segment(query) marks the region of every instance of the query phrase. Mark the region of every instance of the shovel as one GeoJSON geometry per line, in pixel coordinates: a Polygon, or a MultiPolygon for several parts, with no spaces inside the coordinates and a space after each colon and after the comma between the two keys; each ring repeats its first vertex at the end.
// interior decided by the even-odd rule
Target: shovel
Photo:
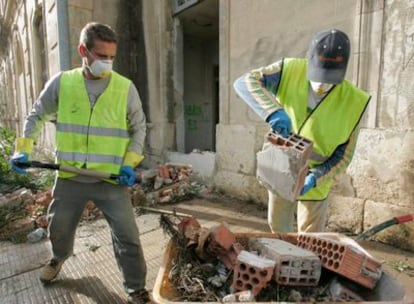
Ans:
{"type": "MultiPolygon", "coordinates": [[[[53,163],[45,163],[37,161],[26,161],[28,162],[15,161],[16,165],[22,168],[41,168],[46,169],[63,171],[77,174],[96,178],[101,179],[108,179],[115,180],[121,175],[96,171],[88,169],[77,168],[72,166],[66,165],[61,165],[53,163]]],[[[139,181],[139,177],[137,175],[135,180],[139,181]]]]}
{"type": "Polygon", "coordinates": [[[393,225],[399,224],[407,222],[412,221],[414,220],[414,214],[410,214],[408,215],[398,216],[376,225],[368,230],[358,235],[355,239],[356,241],[363,240],[364,240],[385,229],[393,225]]]}

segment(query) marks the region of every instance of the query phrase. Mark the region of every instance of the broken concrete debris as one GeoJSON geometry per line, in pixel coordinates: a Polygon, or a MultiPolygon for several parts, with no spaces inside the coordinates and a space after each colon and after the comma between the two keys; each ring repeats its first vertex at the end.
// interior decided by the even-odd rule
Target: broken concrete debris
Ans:
{"type": "MultiPolygon", "coordinates": [[[[35,193],[28,189],[20,188],[11,193],[0,194],[0,208],[4,208],[6,214],[4,223],[0,222],[0,240],[11,240],[18,243],[28,241],[27,236],[31,242],[38,241],[44,238],[44,233],[38,232],[43,237],[39,238],[32,234],[36,229],[41,228],[45,229],[48,225],[46,213],[47,213],[47,208],[52,200],[52,195],[51,190],[43,191],[39,191],[35,193]]],[[[130,188],[132,204],[135,206],[145,206],[182,200],[205,190],[207,188],[202,185],[190,180],[192,172],[191,165],[172,163],[166,163],[153,169],[141,170],[136,170],[140,178],[140,182],[130,188]]],[[[92,201],[88,201],[83,212],[81,222],[91,220],[102,217],[102,212],[98,209],[92,201]]]]}
{"type": "Polygon", "coordinates": [[[249,290],[245,290],[247,291],[238,292],[224,296],[222,300],[224,303],[231,302],[254,302],[255,300],[254,293],[249,290]]]}
{"type": "Polygon", "coordinates": [[[193,195],[201,190],[201,185],[196,182],[190,180],[192,173],[192,166],[190,165],[175,163],[165,163],[167,164],[160,165],[155,169],[151,169],[137,172],[142,182],[131,188],[132,192],[132,201],[134,206],[145,205],[154,205],[160,203],[170,203],[193,195]]]}
{"type": "Polygon", "coordinates": [[[257,169],[256,176],[260,183],[267,189],[275,193],[286,200],[293,201],[297,199],[299,195],[308,171],[308,160],[312,151],[312,142],[296,134],[291,134],[287,139],[273,132],[268,132],[265,137],[265,143],[262,150],[257,153],[257,169]]]}
{"type": "MultiPolygon", "coordinates": [[[[239,294],[248,293],[252,296],[254,300],[262,301],[277,300],[273,297],[278,290],[283,290],[287,301],[337,301],[341,299],[364,300],[358,293],[357,285],[362,289],[373,289],[382,275],[381,264],[353,240],[343,235],[335,233],[275,234],[265,237],[261,233],[241,236],[231,232],[225,223],[210,228],[202,227],[195,218],[183,219],[178,225],[180,238],[185,239],[186,243],[184,250],[193,252],[199,261],[224,265],[227,270],[233,277],[228,280],[226,284],[213,284],[219,275],[209,275],[204,281],[206,285],[212,285],[217,297],[224,302],[234,301],[243,302],[239,294]],[[332,265],[336,265],[336,271],[332,270],[332,265]]],[[[188,301],[206,301],[202,294],[198,300],[194,295],[189,295],[188,301]]],[[[183,291],[184,287],[179,284],[179,278],[175,276],[174,283],[180,285],[177,290],[183,291]]],[[[177,263],[182,257],[174,262],[176,275],[180,276],[177,263]]],[[[197,284],[201,284],[202,279],[199,275],[197,284]]],[[[204,286],[204,290],[208,290],[208,286],[204,286]]],[[[188,260],[184,264],[190,264],[188,260]]]]}

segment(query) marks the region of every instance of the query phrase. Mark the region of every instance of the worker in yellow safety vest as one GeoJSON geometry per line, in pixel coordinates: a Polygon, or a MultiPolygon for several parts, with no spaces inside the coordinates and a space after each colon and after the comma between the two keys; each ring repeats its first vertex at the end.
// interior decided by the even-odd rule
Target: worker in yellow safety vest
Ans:
{"type": "Polygon", "coordinates": [[[124,279],[124,287],[127,294],[129,303],[146,303],[150,301],[149,295],[145,287],[147,269],[131,202],[129,188],[135,183],[136,175],[135,168],[143,159],[143,149],[146,132],[146,120],[137,88],[130,80],[115,72],[112,68],[117,49],[117,37],[115,32],[110,26],[92,21],[81,30],[78,53],[82,59],[82,67],[59,73],[49,80],[40,94],[25,122],[23,135],[17,139],[15,152],[10,162],[12,169],[20,173],[26,172],[18,163],[28,161],[34,143],[40,132],[44,122],[50,120],[56,124],[56,160],[58,164],[96,171],[119,176],[115,181],[110,179],[103,180],[88,176],[59,171],[53,190],[53,200],[48,209],[48,235],[52,246],[52,255],[49,263],[42,268],[39,279],[44,283],[51,283],[58,275],[64,262],[72,255],[76,228],[87,202],[91,201],[102,211],[110,226],[115,257],[124,279]]]}
{"type": "Polygon", "coordinates": [[[318,32],[311,41],[307,58],[285,58],[267,66],[252,70],[238,78],[234,83],[235,92],[245,102],[276,132],[286,138],[292,132],[313,141],[313,149],[309,164],[309,171],[297,202],[290,202],[269,190],[268,215],[269,226],[273,232],[292,232],[294,228],[294,215],[297,210],[297,226],[299,232],[324,232],[327,214],[327,198],[335,177],[346,169],[351,161],[359,132],[359,123],[370,99],[369,95],[345,79],[350,53],[350,41],[345,33],[335,28],[318,32]]]}

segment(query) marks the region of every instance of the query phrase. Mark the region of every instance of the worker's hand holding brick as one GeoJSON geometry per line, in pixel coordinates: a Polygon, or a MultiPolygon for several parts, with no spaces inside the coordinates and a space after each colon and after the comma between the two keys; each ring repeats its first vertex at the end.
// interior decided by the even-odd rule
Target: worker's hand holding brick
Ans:
{"type": "Polygon", "coordinates": [[[306,193],[310,190],[316,186],[316,178],[314,174],[313,173],[309,173],[306,177],[305,180],[304,185],[301,191],[300,195],[302,195],[306,193]]]}
{"type": "Polygon", "coordinates": [[[286,112],[282,109],[280,109],[269,115],[269,116],[266,121],[268,122],[274,132],[275,132],[286,138],[290,135],[291,131],[291,121],[289,117],[286,112]]]}

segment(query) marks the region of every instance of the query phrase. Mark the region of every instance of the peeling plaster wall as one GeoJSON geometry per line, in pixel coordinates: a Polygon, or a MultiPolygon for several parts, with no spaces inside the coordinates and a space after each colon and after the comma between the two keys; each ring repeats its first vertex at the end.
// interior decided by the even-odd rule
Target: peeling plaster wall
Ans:
{"type": "Polygon", "coordinates": [[[404,130],[414,130],[414,82],[413,78],[414,72],[414,1],[400,0],[393,1],[386,1],[384,37],[383,54],[383,70],[381,74],[380,85],[380,94],[381,102],[379,106],[378,128],[390,128],[404,130]]]}
{"type": "Polygon", "coordinates": [[[144,161],[146,166],[151,166],[163,161],[165,151],[175,149],[175,123],[172,119],[174,115],[176,94],[173,81],[174,74],[174,52],[175,46],[174,33],[174,23],[171,11],[171,1],[143,1],[143,16],[145,44],[147,57],[148,73],[148,105],[146,114],[147,118],[146,158],[144,161]]]}
{"type": "MultiPolygon", "coordinates": [[[[375,128],[362,130],[353,161],[348,170],[348,174],[351,178],[348,184],[355,192],[355,196],[362,201],[364,218],[362,224],[362,230],[366,230],[390,218],[414,213],[414,79],[414,2],[406,0],[385,1],[383,39],[381,63],[382,69],[379,77],[377,111],[375,123],[375,128]]],[[[414,251],[414,222],[394,226],[374,236],[379,240],[414,251]]],[[[343,188],[335,193],[341,194],[346,182],[338,186],[343,188]]],[[[352,212],[348,217],[356,216],[352,212]]]]}
{"type": "Polygon", "coordinates": [[[0,103],[1,112],[3,124],[14,129],[21,134],[23,126],[22,120],[28,112],[34,99],[34,95],[33,88],[31,84],[32,73],[31,42],[30,36],[32,29],[32,25],[27,22],[31,14],[34,10],[34,5],[32,2],[28,3],[25,1],[8,1],[11,3],[4,4],[6,9],[3,12],[2,21],[9,36],[1,38],[6,41],[2,41],[2,47],[7,46],[2,51],[2,57],[0,63],[0,70],[3,76],[0,85],[0,90],[2,91],[0,103]]]}
{"type": "Polygon", "coordinates": [[[413,156],[414,138],[414,132],[376,129],[368,129],[362,132],[359,140],[356,154],[354,160],[348,170],[348,174],[352,176],[352,184],[358,198],[386,203],[397,206],[414,208],[414,189],[413,185],[414,177],[414,160],[413,156]]]}

